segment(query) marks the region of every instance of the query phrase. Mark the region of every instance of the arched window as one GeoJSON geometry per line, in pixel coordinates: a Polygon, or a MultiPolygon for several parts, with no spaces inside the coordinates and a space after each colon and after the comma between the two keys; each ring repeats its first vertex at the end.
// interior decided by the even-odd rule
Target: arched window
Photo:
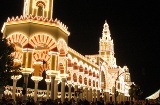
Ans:
{"type": "Polygon", "coordinates": [[[43,7],[39,5],[38,8],[38,16],[43,16],[43,7]]]}

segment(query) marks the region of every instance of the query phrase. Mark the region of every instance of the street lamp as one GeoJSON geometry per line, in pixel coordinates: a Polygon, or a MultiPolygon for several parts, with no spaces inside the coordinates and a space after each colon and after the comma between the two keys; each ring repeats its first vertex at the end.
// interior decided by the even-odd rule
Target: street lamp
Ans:
{"type": "Polygon", "coordinates": [[[115,81],[115,104],[116,102],[116,98],[118,93],[116,91],[116,81],[118,80],[119,76],[120,76],[127,71],[123,71],[125,72],[120,73],[117,77],[115,81]]]}

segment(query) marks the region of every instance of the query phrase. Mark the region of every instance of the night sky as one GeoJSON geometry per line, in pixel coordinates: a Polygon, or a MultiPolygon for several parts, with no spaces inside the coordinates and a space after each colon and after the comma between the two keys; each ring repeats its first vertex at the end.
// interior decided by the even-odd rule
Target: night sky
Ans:
{"type": "MultiPolygon", "coordinates": [[[[142,91],[144,92],[142,98],[144,98],[150,95],[159,89],[160,89],[160,79],[159,74],[160,60],[159,62],[160,56],[159,52],[160,50],[159,44],[160,46],[160,7],[158,1],[160,0],[98,0],[54,0],[54,6],[53,19],[57,18],[63,22],[64,24],[68,26],[70,32],[69,41],[68,45],[83,55],[94,54],[98,54],[99,46],[99,39],[102,35],[103,25],[106,19],[108,22],[112,38],[114,42],[115,56],[117,61],[117,65],[122,67],[125,65],[127,65],[131,74],[131,80],[141,87],[142,91]]],[[[5,20],[6,22],[7,17],[18,16],[22,15],[23,7],[23,0],[3,0],[0,4],[0,22],[1,28],[5,20]]]]}

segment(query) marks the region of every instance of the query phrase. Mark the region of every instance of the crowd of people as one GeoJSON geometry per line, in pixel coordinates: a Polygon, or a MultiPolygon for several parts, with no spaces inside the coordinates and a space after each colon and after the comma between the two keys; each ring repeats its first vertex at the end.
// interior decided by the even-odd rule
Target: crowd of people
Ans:
{"type": "Polygon", "coordinates": [[[84,99],[85,100],[78,99],[80,100],[75,101],[74,99],[68,100],[67,99],[63,102],[62,103],[60,99],[53,100],[49,99],[47,100],[41,99],[43,100],[38,100],[35,102],[33,98],[28,98],[27,100],[23,101],[21,99],[17,99],[15,102],[13,99],[7,99],[3,97],[1,101],[0,99],[0,105],[160,105],[160,102],[154,101],[134,101],[136,102],[131,101],[127,101],[118,103],[110,102],[105,102],[102,100],[100,101],[90,102],[84,99]]]}

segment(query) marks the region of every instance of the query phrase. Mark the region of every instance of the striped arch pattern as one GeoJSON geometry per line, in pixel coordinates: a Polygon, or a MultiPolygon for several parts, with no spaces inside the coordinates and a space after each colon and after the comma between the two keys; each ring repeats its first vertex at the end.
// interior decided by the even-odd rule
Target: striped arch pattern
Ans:
{"type": "Polygon", "coordinates": [[[76,58],[72,58],[72,57],[69,53],[68,56],[68,67],[72,67],[72,70],[70,70],[70,74],[71,72],[73,79],[72,77],[71,81],[77,82],[81,84],[87,85],[99,88],[99,70],[97,70],[93,67],[92,67],[87,64],[82,62],[83,61],[78,61],[78,59],[76,58]]]}
{"type": "Polygon", "coordinates": [[[18,60],[22,61],[23,55],[22,53],[18,52],[13,52],[12,55],[14,58],[14,59],[18,59],[18,60]]]}
{"type": "Polygon", "coordinates": [[[38,1],[36,4],[36,6],[40,6],[38,5],[41,4],[44,6],[45,9],[46,5],[43,1],[38,1]]]}
{"type": "Polygon", "coordinates": [[[49,35],[39,34],[37,35],[38,34],[34,35],[29,39],[29,43],[34,47],[38,46],[39,44],[43,44],[47,46],[50,50],[56,47],[56,41],[49,35]]]}
{"type": "Polygon", "coordinates": [[[60,74],[64,74],[65,73],[63,64],[61,63],[59,63],[59,68],[60,74]]]}
{"type": "Polygon", "coordinates": [[[68,47],[66,42],[64,41],[66,40],[60,39],[57,44],[57,47],[59,51],[61,57],[63,57],[67,55],[68,51],[68,47]]]}
{"type": "Polygon", "coordinates": [[[78,82],[77,78],[78,80],[76,73],[74,73],[73,76],[73,80],[74,82],[78,82]]]}
{"type": "Polygon", "coordinates": [[[19,43],[22,47],[28,43],[28,38],[23,34],[19,33],[15,34],[17,33],[10,35],[6,38],[12,42],[10,43],[19,43]]]}
{"type": "Polygon", "coordinates": [[[79,75],[79,83],[82,84],[83,82],[82,77],[83,76],[79,75]]]}
{"type": "Polygon", "coordinates": [[[45,51],[41,52],[35,52],[33,55],[33,61],[36,61],[41,59],[42,60],[46,60],[44,61],[49,62],[50,58],[49,54],[48,56],[48,51],[45,51]]]}
{"type": "Polygon", "coordinates": [[[47,63],[43,65],[41,65],[40,72],[41,73],[45,70],[50,70],[50,65],[49,67],[50,63],[49,65],[50,60],[50,56],[48,55],[47,51],[42,51],[44,52],[34,53],[33,56],[33,60],[34,62],[39,61],[43,62],[43,60],[47,63]]]}

